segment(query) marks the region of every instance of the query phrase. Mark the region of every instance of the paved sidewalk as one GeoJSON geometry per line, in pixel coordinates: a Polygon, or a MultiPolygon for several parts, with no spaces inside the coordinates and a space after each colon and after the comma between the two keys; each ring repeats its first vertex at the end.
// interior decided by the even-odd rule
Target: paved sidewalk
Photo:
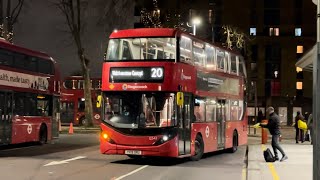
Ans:
{"type": "MultiPolygon", "coordinates": [[[[85,134],[99,133],[100,131],[100,127],[97,126],[88,128],[85,127],[73,126],[74,133],[85,134]]],[[[62,134],[66,134],[69,133],[69,128],[71,127],[67,126],[62,126],[61,129],[60,133],[62,134]]]]}
{"type": "Polygon", "coordinates": [[[308,142],[301,144],[295,144],[295,139],[287,140],[282,140],[281,145],[284,150],[289,158],[289,159],[283,162],[277,161],[273,163],[266,163],[263,156],[263,151],[265,148],[269,148],[273,151],[270,144],[270,139],[266,145],[261,145],[261,137],[249,137],[248,156],[248,165],[247,169],[248,171],[247,176],[247,180],[312,180],[312,160],[313,156],[312,151],[313,146],[308,142]]]}
{"type": "MultiPolygon", "coordinates": [[[[281,129],[282,139],[292,139],[294,141],[296,131],[294,127],[288,126],[282,126],[281,129]]],[[[248,129],[248,132],[250,132],[248,135],[248,136],[253,137],[260,137],[261,139],[261,128],[257,128],[256,130],[256,134],[254,134],[254,128],[252,127],[251,126],[250,131],[248,129]]],[[[268,130],[267,129],[265,130],[269,133],[268,134],[270,138],[271,136],[268,130]]]]}

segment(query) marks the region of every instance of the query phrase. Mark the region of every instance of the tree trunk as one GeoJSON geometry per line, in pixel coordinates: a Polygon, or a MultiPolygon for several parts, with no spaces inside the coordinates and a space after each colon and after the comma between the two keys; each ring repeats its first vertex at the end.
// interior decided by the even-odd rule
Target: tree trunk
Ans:
{"type": "Polygon", "coordinates": [[[10,39],[10,35],[9,32],[10,34],[11,23],[12,25],[11,20],[12,20],[11,13],[11,0],[7,0],[6,16],[6,25],[4,27],[4,37],[7,41],[8,40],[10,39]]]}
{"type": "Polygon", "coordinates": [[[86,62],[85,56],[83,54],[85,53],[79,53],[79,57],[82,62],[82,67],[84,82],[85,107],[85,116],[86,122],[84,125],[87,127],[92,127],[93,125],[93,109],[91,93],[91,85],[90,74],[89,69],[86,62]]]}
{"type": "Polygon", "coordinates": [[[0,37],[4,38],[4,17],[3,14],[4,16],[3,11],[3,0],[0,0],[0,37]]]}

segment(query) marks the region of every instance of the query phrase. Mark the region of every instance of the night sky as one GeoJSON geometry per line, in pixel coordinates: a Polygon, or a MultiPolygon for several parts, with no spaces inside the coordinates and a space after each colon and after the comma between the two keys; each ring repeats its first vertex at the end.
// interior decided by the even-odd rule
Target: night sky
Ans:
{"type": "MultiPolygon", "coordinates": [[[[77,50],[74,45],[71,36],[66,31],[68,30],[64,18],[59,10],[48,0],[26,0],[26,3],[19,17],[18,22],[14,27],[15,31],[14,43],[31,49],[48,53],[51,56],[59,63],[62,76],[67,76],[76,71],[80,70],[79,60],[77,56],[77,50]]],[[[88,10],[84,12],[85,28],[83,42],[86,49],[86,53],[91,60],[91,73],[92,77],[100,77],[104,52],[108,42],[108,38],[111,32],[115,29],[133,28],[134,22],[134,1],[130,0],[90,0],[87,7],[88,10]]]]}

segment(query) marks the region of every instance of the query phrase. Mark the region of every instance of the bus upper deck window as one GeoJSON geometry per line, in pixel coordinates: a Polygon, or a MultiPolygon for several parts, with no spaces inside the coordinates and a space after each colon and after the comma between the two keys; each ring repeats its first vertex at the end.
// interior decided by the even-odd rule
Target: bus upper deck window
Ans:
{"type": "Polygon", "coordinates": [[[128,41],[123,41],[123,46],[122,55],[122,59],[125,60],[132,59],[132,55],[128,41]]]}
{"type": "Polygon", "coordinates": [[[218,69],[223,70],[225,69],[225,55],[223,51],[221,51],[217,50],[217,65],[218,69]]]}

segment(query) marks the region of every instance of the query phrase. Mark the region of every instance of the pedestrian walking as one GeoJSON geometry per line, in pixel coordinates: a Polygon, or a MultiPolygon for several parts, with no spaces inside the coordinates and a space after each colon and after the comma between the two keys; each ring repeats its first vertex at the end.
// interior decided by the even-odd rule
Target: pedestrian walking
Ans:
{"type": "Polygon", "coordinates": [[[269,114],[268,124],[261,124],[260,123],[261,127],[268,128],[270,133],[272,136],[272,140],[271,144],[274,152],[276,162],[278,159],[279,161],[278,151],[277,153],[278,149],[282,155],[280,162],[284,161],[288,159],[288,157],[285,153],[281,147],[279,143],[279,138],[281,134],[280,127],[280,119],[278,115],[274,112],[274,108],[272,107],[268,107],[267,111],[265,112],[269,114]]]}
{"type": "Polygon", "coordinates": [[[294,126],[296,130],[296,143],[298,144],[300,140],[303,144],[305,139],[304,136],[304,132],[301,128],[300,130],[298,126],[298,121],[300,120],[304,121],[306,119],[301,115],[300,111],[297,111],[297,114],[295,118],[295,122],[294,126]]]}

